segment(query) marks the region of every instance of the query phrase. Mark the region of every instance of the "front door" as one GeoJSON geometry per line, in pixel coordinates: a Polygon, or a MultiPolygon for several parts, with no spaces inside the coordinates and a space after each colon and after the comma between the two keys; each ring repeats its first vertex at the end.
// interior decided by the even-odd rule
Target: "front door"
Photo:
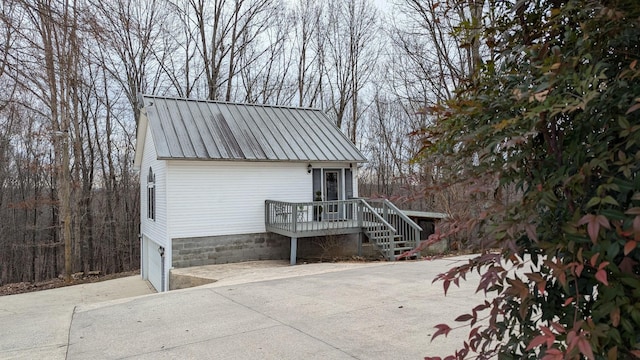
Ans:
{"type": "MultiPolygon", "coordinates": [[[[325,177],[324,182],[325,187],[324,191],[325,195],[325,200],[330,201],[339,200],[340,196],[340,186],[339,178],[340,172],[336,170],[326,170],[324,173],[325,177]]],[[[328,205],[325,211],[325,215],[328,220],[334,220],[339,218],[339,207],[336,203],[332,205],[328,205]]]]}

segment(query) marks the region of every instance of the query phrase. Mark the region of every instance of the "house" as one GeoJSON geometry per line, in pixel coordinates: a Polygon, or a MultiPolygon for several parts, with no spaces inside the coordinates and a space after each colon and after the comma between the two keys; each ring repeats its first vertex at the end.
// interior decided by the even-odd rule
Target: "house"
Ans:
{"type": "Polygon", "coordinates": [[[357,198],[357,165],[365,161],[364,157],[322,111],[311,109],[231,103],[141,95],[142,108],[139,116],[134,167],[140,171],[141,207],[140,237],[141,241],[141,273],[159,291],[169,290],[169,272],[171,268],[264,259],[290,259],[295,264],[298,238],[331,234],[361,234],[364,228],[368,238],[384,243],[392,241],[399,231],[380,214],[393,212],[374,207],[357,198]]]}

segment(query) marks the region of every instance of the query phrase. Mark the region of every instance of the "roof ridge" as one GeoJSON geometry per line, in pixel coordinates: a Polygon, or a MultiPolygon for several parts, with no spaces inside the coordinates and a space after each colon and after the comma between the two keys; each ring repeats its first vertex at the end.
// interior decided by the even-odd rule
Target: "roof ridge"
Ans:
{"type": "Polygon", "coordinates": [[[217,100],[216,100],[189,98],[170,96],[165,96],[145,94],[138,95],[144,98],[148,98],[170,100],[186,101],[195,102],[209,103],[230,105],[260,107],[277,108],[318,111],[323,112],[320,108],[310,107],[302,107],[282,105],[263,104],[234,102],[217,100]]]}

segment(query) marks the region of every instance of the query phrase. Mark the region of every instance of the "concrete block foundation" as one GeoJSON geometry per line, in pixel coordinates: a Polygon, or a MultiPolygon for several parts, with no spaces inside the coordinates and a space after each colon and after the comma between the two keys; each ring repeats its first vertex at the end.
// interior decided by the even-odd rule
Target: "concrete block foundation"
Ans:
{"type": "MultiPolygon", "coordinates": [[[[290,255],[290,238],[274,233],[255,233],[248,234],[187,238],[177,238],[172,240],[173,267],[177,268],[260,260],[288,260],[290,255]]],[[[338,235],[298,238],[297,257],[301,259],[321,260],[322,261],[352,257],[358,255],[358,234],[350,234],[346,235],[338,235]]],[[[365,257],[370,254],[365,250],[365,257]]]]}
{"type": "Polygon", "coordinates": [[[273,233],[254,233],[250,234],[229,235],[191,238],[177,238],[172,240],[172,247],[173,259],[172,266],[176,268],[229,263],[258,260],[284,260],[289,258],[289,238],[273,233]]]}

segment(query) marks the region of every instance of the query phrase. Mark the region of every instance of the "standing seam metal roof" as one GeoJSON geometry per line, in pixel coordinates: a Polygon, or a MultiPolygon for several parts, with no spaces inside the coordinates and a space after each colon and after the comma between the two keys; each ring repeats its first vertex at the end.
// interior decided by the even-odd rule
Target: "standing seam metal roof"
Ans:
{"type": "Polygon", "coordinates": [[[362,154],[333,123],[322,111],[315,109],[232,103],[141,95],[159,159],[245,160],[268,161],[331,161],[362,162],[367,161],[362,154]]]}

